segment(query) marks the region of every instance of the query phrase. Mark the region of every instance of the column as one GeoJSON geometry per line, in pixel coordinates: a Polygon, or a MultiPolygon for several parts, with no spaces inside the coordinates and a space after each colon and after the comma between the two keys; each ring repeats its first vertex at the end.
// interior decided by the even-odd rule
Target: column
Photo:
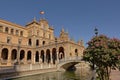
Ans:
{"type": "Polygon", "coordinates": [[[20,50],[18,48],[17,55],[17,64],[21,63],[20,62],[20,50]]]}
{"type": "Polygon", "coordinates": [[[8,56],[7,65],[9,66],[13,65],[11,63],[11,48],[8,48],[8,56]]]}
{"type": "Polygon", "coordinates": [[[57,57],[56,55],[57,59],[57,65],[59,62],[59,52],[57,48],[56,49],[56,53],[57,57]]]}
{"type": "Polygon", "coordinates": [[[52,48],[50,51],[50,63],[53,64],[52,52],[52,48]]]}
{"type": "Polygon", "coordinates": [[[25,64],[27,64],[27,51],[25,51],[24,63],[25,64]]]}
{"type": "Polygon", "coordinates": [[[31,59],[32,62],[30,63],[34,64],[35,63],[34,52],[34,51],[34,50],[30,52],[32,52],[31,59]]]}

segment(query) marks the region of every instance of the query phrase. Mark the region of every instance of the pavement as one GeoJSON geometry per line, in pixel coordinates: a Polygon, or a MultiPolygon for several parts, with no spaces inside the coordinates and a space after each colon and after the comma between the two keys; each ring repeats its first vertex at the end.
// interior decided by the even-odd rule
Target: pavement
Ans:
{"type": "Polygon", "coordinates": [[[112,71],[110,76],[111,80],[120,80],[120,71],[118,70],[112,70],[112,71]]]}

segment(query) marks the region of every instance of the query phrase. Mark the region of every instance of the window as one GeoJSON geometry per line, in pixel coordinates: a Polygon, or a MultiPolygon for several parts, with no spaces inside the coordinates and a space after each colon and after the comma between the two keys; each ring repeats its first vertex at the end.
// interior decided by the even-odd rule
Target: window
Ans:
{"type": "Polygon", "coordinates": [[[11,29],[11,34],[14,34],[14,29],[11,29]]]}
{"type": "Polygon", "coordinates": [[[45,45],[45,41],[44,40],[42,44],[45,45]]]}
{"type": "Polygon", "coordinates": [[[49,39],[51,39],[51,34],[49,34],[49,39]]]}
{"type": "Polygon", "coordinates": [[[32,44],[32,42],[30,38],[28,41],[28,45],[31,46],[32,44]]]}
{"type": "Polygon", "coordinates": [[[5,29],[6,34],[7,33],[8,33],[9,30],[7,26],[5,29]]]}
{"type": "Polygon", "coordinates": [[[37,38],[36,42],[36,46],[39,46],[39,40],[37,38]]]}
{"type": "Polygon", "coordinates": [[[78,56],[78,49],[75,49],[75,55],[78,56]]]}
{"type": "Polygon", "coordinates": [[[17,29],[16,31],[16,35],[19,35],[19,31],[17,29]]]}
{"type": "Polygon", "coordinates": [[[23,36],[23,31],[20,31],[20,36],[23,36]]]}
{"type": "Polygon", "coordinates": [[[18,39],[18,44],[20,45],[22,40],[20,39],[18,39]]]}
{"type": "Polygon", "coordinates": [[[9,37],[7,37],[7,43],[9,44],[11,40],[11,38],[9,37]]]}
{"type": "Polygon", "coordinates": [[[3,26],[0,25],[0,32],[3,32],[3,26]]]}
{"type": "Polygon", "coordinates": [[[37,29],[37,36],[39,36],[39,31],[37,29]]]}

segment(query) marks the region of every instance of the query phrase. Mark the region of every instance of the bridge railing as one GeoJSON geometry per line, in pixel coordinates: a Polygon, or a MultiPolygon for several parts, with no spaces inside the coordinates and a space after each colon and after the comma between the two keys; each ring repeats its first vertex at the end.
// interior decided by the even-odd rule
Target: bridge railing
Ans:
{"type": "Polygon", "coordinates": [[[68,61],[81,61],[82,59],[83,58],[78,56],[76,57],[72,57],[66,58],[59,60],[59,63],[62,63],[68,61]]]}

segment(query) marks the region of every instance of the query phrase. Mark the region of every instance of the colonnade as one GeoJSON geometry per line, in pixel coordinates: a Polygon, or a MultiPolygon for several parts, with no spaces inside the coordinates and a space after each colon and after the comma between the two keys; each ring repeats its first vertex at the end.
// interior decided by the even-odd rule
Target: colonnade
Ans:
{"type": "Polygon", "coordinates": [[[41,64],[43,63],[52,64],[56,64],[58,60],[65,58],[65,52],[63,47],[59,47],[58,50],[55,48],[42,50],[38,49],[37,50],[35,49],[27,49],[29,50],[25,49],[20,49],[14,48],[12,49],[8,47],[3,47],[5,48],[1,48],[0,51],[0,61],[1,65],[10,64],[14,65],[17,64],[39,64],[37,63],[41,64]]]}

